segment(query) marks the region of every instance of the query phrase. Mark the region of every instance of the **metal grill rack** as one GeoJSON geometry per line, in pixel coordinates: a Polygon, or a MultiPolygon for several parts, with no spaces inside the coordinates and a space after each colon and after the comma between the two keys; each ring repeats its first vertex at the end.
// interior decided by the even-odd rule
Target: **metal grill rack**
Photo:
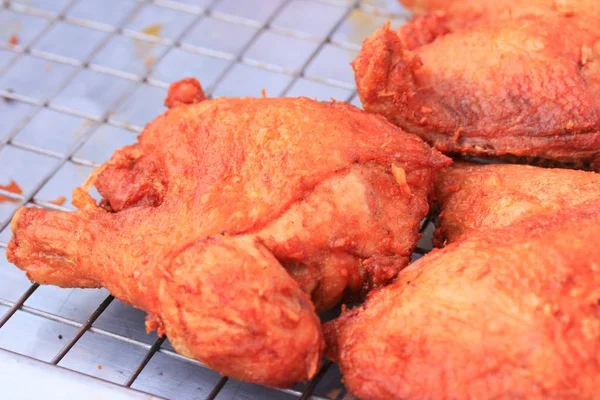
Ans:
{"type": "MultiPolygon", "coordinates": [[[[62,289],[31,284],[20,271],[7,262],[3,253],[10,236],[9,222],[16,209],[25,204],[70,211],[70,190],[80,185],[93,168],[108,159],[116,148],[132,143],[144,124],[163,111],[162,104],[168,83],[187,76],[197,76],[210,96],[260,96],[263,87],[269,96],[306,96],[323,100],[333,98],[359,105],[349,64],[363,39],[387,20],[398,26],[410,16],[395,0],[11,0],[0,3],[0,186],[15,181],[23,192],[0,190],[0,357],[13,363],[16,353],[30,357],[20,368],[47,371],[48,364],[63,368],[49,368],[70,379],[88,380],[96,393],[103,386],[126,391],[125,397],[137,398],[141,391],[158,397],[182,399],[227,399],[348,398],[336,367],[326,364],[311,382],[286,390],[271,389],[231,380],[207,369],[198,362],[176,354],[166,339],[144,334],[144,313],[115,300],[106,290],[62,289]]],[[[431,233],[429,221],[423,227],[431,233]]]]}

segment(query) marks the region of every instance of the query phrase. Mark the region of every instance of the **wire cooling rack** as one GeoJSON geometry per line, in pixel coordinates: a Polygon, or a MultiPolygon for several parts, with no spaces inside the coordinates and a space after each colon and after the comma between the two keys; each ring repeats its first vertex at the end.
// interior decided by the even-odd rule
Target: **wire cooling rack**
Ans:
{"type": "MultiPolygon", "coordinates": [[[[187,76],[198,77],[210,96],[259,96],[264,88],[269,96],[306,96],[323,100],[333,98],[359,105],[349,62],[355,57],[363,39],[388,19],[399,26],[410,16],[395,0],[18,0],[1,2],[0,25],[0,254],[0,341],[5,369],[17,364],[24,375],[48,370],[63,371],[66,378],[86,382],[91,378],[81,375],[73,378],[68,370],[96,378],[91,385],[98,394],[98,385],[117,384],[133,398],[141,392],[172,399],[274,399],[303,398],[348,399],[336,367],[327,363],[312,381],[288,390],[278,390],[242,383],[221,376],[196,361],[176,354],[165,339],[144,333],[144,313],[115,300],[106,290],[63,289],[29,283],[24,274],[5,260],[5,248],[10,236],[9,222],[16,209],[24,204],[70,211],[71,189],[80,185],[94,167],[107,160],[116,148],[133,143],[145,124],[164,110],[162,103],[169,83],[187,76]]],[[[35,376],[26,376],[32,383],[39,382],[35,376]]]]}

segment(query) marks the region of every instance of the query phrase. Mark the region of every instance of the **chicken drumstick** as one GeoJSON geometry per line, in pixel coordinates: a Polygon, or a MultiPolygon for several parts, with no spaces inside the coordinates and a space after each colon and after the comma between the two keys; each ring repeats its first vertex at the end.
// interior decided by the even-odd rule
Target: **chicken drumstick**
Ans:
{"type": "Polygon", "coordinates": [[[72,213],[22,208],[12,220],[13,237],[8,248],[8,257],[34,281],[66,287],[106,287],[118,298],[151,314],[146,326],[166,332],[176,349],[233,378],[275,386],[286,386],[312,377],[321,359],[322,335],[315,311],[329,308],[347,294],[357,294],[391,279],[406,265],[417,240],[420,221],[427,212],[436,172],[451,162],[415,136],[403,132],[379,117],[369,115],[342,103],[320,103],[306,99],[271,99],[223,98],[206,101],[197,80],[184,80],[171,86],[166,104],[172,108],[149,124],[134,145],[118,150],[74,196],[79,211],[72,213]],[[93,182],[104,199],[97,206],[84,191],[93,182]]]}

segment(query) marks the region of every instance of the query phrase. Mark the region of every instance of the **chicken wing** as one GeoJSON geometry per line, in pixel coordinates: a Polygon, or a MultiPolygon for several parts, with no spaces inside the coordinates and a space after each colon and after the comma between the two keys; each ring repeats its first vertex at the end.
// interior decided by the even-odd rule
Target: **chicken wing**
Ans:
{"type": "Polygon", "coordinates": [[[600,24],[600,18],[577,18],[555,14],[503,20],[469,29],[454,30],[444,16],[430,15],[416,18],[398,31],[393,31],[386,25],[365,41],[358,57],[353,63],[358,91],[365,110],[380,114],[407,131],[417,134],[443,152],[477,156],[517,157],[539,162],[546,161],[596,169],[600,168],[600,24]]]}
{"type": "Polygon", "coordinates": [[[286,386],[311,377],[317,369],[322,355],[322,332],[315,311],[329,308],[347,294],[356,294],[390,280],[406,265],[417,240],[420,221],[427,212],[437,171],[451,162],[417,137],[403,132],[384,120],[342,103],[319,103],[308,99],[224,98],[206,101],[197,80],[184,80],[171,86],[166,104],[172,108],[149,124],[134,145],[120,149],[73,195],[79,211],[71,213],[22,208],[12,220],[13,236],[6,255],[35,282],[70,287],[107,287],[116,297],[149,313],[147,328],[165,332],[178,352],[198,359],[222,373],[238,379],[274,386],[286,386]],[[103,199],[98,206],[86,192],[94,182],[103,199]]]}
{"type": "Polygon", "coordinates": [[[344,313],[339,319],[326,324],[325,331],[331,357],[338,360],[347,388],[362,399],[596,399],[600,380],[600,253],[600,202],[593,200],[537,218],[525,219],[507,227],[469,236],[423,257],[401,272],[394,283],[371,294],[365,304],[344,313]]]}
{"type": "Polygon", "coordinates": [[[594,199],[600,203],[600,174],[590,172],[561,169],[553,169],[519,165],[507,165],[503,164],[485,165],[456,162],[439,174],[438,184],[436,185],[437,199],[442,210],[437,222],[436,241],[438,245],[459,240],[477,232],[503,227],[527,218],[536,217],[580,204],[594,199]]]}

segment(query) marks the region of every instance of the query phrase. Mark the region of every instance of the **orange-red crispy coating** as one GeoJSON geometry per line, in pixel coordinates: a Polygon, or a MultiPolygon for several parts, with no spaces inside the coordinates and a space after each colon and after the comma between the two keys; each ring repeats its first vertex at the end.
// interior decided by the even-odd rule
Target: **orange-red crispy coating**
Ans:
{"type": "Polygon", "coordinates": [[[505,164],[485,165],[458,162],[440,172],[436,189],[436,198],[442,210],[438,223],[436,235],[439,244],[456,241],[478,232],[507,226],[527,218],[534,218],[592,200],[600,201],[600,174],[591,172],[534,167],[530,166],[505,164]]]}
{"type": "Polygon", "coordinates": [[[508,227],[472,235],[425,256],[401,272],[396,282],[371,294],[364,305],[343,313],[340,319],[327,324],[325,330],[332,356],[339,361],[344,380],[349,390],[363,399],[550,399],[596,399],[600,382],[600,234],[600,202],[593,200],[568,209],[518,222],[508,227]]]}
{"type": "Polygon", "coordinates": [[[441,151],[471,155],[532,157],[562,163],[572,163],[598,169],[600,165],[600,18],[570,17],[555,13],[542,16],[523,17],[479,25],[472,29],[453,29],[444,16],[428,15],[414,19],[398,31],[393,31],[386,25],[365,41],[358,57],[353,63],[359,95],[367,111],[380,114],[407,131],[418,134],[441,151]]]}
{"type": "Polygon", "coordinates": [[[407,7],[419,14],[430,12],[443,12],[450,18],[462,23],[467,23],[475,21],[486,21],[507,18],[513,18],[526,15],[538,15],[555,14],[593,16],[600,16],[600,3],[596,0],[399,0],[407,7]]]}
{"type": "Polygon", "coordinates": [[[117,297],[150,313],[148,327],[165,331],[175,348],[234,378],[275,386],[286,386],[313,376],[320,361],[323,340],[315,309],[328,309],[346,294],[362,292],[367,287],[388,282],[407,262],[418,238],[419,222],[427,212],[437,170],[451,162],[417,137],[406,134],[384,120],[342,103],[320,103],[306,99],[273,99],[223,98],[198,102],[200,86],[186,80],[171,87],[168,104],[175,106],[149,124],[139,138],[139,143],[118,150],[111,160],[96,170],[84,189],[94,181],[104,200],[99,207],[80,189],[73,195],[80,212],[68,213],[22,208],[12,221],[13,237],[8,248],[8,258],[37,282],[68,287],[106,287],[117,297]],[[405,171],[402,181],[396,178],[400,170],[405,171]]]}

